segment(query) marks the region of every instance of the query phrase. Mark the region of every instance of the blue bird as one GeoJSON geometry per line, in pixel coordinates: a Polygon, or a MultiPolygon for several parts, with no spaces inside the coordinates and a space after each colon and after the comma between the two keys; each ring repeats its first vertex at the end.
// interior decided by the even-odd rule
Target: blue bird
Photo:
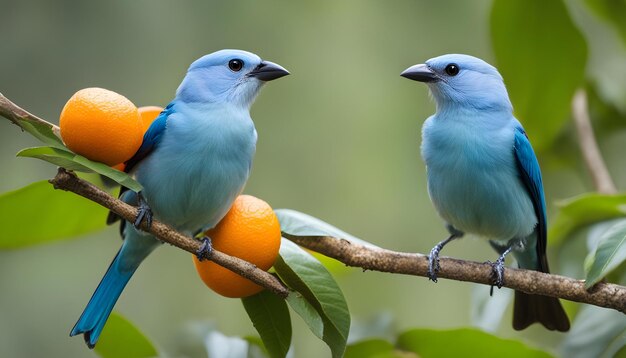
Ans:
{"type": "MultiPolygon", "coordinates": [[[[91,349],[95,346],[113,307],[130,278],[141,263],[160,243],[155,237],[138,229],[143,219],[149,226],[153,217],[190,236],[215,226],[229,210],[234,200],[242,191],[249,176],[256,147],[257,135],[249,110],[254,100],[264,83],[290,74],[283,67],[268,61],[264,61],[255,54],[238,50],[222,50],[202,57],[192,63],[173,100],[156,119],[144,136],[142,145],[137,152],[126,164],[126,171],[134,175],[144,188],[139,194],[123,188],[120,199],[141,209],[134,224],[122,221],[120,232],[125,240],[70,335],[84,334],[85,341],[91,349]]],[[[210,238],[204,238],[203,249],[197,254],[201,259],[210,252],[210,238]]],[[[119,219],[114,215],[109,215],[109,224],[119,219]]]]}
{"type": "MultiPolygon", "coordinates": [[[[450,237],[432,248],[429,257],[429,278],[436,282],[439,268],[439,251],[449,242],[467,233],[489,239],[490,244],[500,255],[494,265],[494,283],[500,288],[503,284],[504,259],[511,252],[521,268],[549,273],[546,253],[547,237],[546,207],[539,164],[523,127],[513,115],[512,106],[502,78],[496,68],[477,58],[466,55],[451,54],[429,59],[426,63],[413,66],[402,72],[401,76],[427,84],[436,103],[436,113],[427,119],[423,125],[421,152],[427,168],[428,191],[432,202],[440,216],[446,221],[450,237]]],[[[517,330],[523,329],[538,321],[550,330],[568,331],[569,321],[558,299],[515,291],[513,327],[517,330]]]]}

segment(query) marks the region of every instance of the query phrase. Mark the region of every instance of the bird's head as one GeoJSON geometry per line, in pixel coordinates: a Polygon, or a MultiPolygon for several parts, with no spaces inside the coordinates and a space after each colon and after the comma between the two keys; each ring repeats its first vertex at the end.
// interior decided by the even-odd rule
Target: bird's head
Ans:
{"type": "Polygon", "coordinates": [[[268,61],[264,61],[258,56],[252,53],[240,50],[221,50],[202,57],[191,64],[186,75],[177,92],[178,98],[186,102],[223,103],[230,103],[249,108],[264,83],[288,75],[288,71],[279,65],[268,61]]]}
{"type": "Polygon", "coordinates": [[[449,54],[429,59],[423,64],[414,65],[402,72],[401,76],[427,84],[437,104],[438,110],[452,107],[485,110],[511,110],[511,104],[502,78],[496,68],[482,60],[468,55],[456,54],[449,54]]]}

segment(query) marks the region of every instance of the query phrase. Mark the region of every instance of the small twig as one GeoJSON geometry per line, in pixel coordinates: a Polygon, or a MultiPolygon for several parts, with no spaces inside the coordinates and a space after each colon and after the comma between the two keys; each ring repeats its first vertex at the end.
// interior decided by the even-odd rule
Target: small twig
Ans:
{"type": "MultiPolygon", "coordinates": [[[[330,237],[303,237],[284,234],[284,236],[297,244],[335,259],[349,266],[384,272],[421,276],[427,276],[428,262],[427,255],[396,252],[389,250],[369,247],[343,240],[330,237]]],[[[506,287],[528,293],[555,297],[617,310],[626,314],[626,287],[607,283],[598,283],[589,292],[585,289],[584,282],[566,277],[529,270],[505,268],[504,277],[506,287]]],[[[447,258],[440,258],[441,269],[437,277],[461,281],[471,282],[489,285],[493,284],[492,268],[490,264],[447,258]]]]}
{"type": "Polygon", "coordinates": [[[584,89],[579,89],[575,94],[572,100],[572,114],[575,122],[581,150],[587,169],[593,180],[595,188],[599,193],[608,194],[613,194],[617,193],[617,189],[606,166],[594,135],[588,110],[587,96],[584,89]]]}
{"type": "MultiPolygon", "coordinates": [[[[57,175],[50,182],[54,188],[73,192],[99,204],[111,210],[124,219],[133,222],[137,214],[137,208],[117,199],[90,183],[79,178],[72,172],[59,168],[57,175]]],[[[260,269],[248,262],[225,254],[214,249],[208,259],[268,289],[283,298],[288,296],[289,290],[277,279],[272,275],[260,269]]],[[[154,219],[150,228],[148,229],[144,220],[141,225],[141,229],[146,230],[161,240],[194,254],[201,248],[201,242],[181,234],[170,227],[154,219]]]]}

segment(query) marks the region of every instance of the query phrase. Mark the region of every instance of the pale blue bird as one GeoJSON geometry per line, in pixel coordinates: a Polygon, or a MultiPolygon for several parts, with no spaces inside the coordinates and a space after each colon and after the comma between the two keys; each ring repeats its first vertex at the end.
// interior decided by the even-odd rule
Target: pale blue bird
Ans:
{"type": "MultiPolygon", "coordinates": [[[[193,235],[215,226],[227,212],[235,199],[242,191],[249,175],[256,146],[257,134],[249,112],[250,107],[264,83],[290,74],[282,66],[261,59],[255,54],[238,50],[222,50],[203,57],[192,63],[173,100],[156,119],[144,136],[143,143],[137,152],[126,164],[126,170],[134,175],[144,188],[140,194],[125,189],[120,197],[124,202],[140,206],[140,211],[134,226],[122,221],[121,230],[124,240],[120,250],[107,271],[70,335],[84,334],[84,339],[90,348],[94,347],[117,300],[129,280],[139,265],[161,243],[151,235],[137,229],[144,219],[150,224],[153,212],[155,218],[188,235],[193,235]]],[[[205,257],[211,250],[210,239],[205,237],[203,248],[198,254],[199,258],[205,257]]],[[[109,224],[116,220],[115,215],[109,215],[109,224]]]]}
{"type": "MultiPolygon", "coordinates": [[[[401,76],[427,84],[436,102],[436,113],[427,119],[423,126],[421,152],[427,168],[428,191],[435,208],[446,223],[451,236],[432,248],[429,257],[429,278],[436,282],[439,268],[439,252],[447,243],[468,233],[489,239],[493,248],[501,254],[494,264],[494,283],[500,288],[503,283],[504,259],[511,251],[518,262],[519,267],[549,273],[546,252],[547,237],[546,208],[539,164],[523,127],[513,115],[512,108],[502,77],[494,67],[477,58],[466,55],[452,54],[429,59],[425,64],[415,65],[402,72],[401,76]]],[[[513,327],[519,331],[538,321],[550,330],[568,331],[569,321],[558,299],[544,296],[532,295],[515,291],[513,327]]]]}

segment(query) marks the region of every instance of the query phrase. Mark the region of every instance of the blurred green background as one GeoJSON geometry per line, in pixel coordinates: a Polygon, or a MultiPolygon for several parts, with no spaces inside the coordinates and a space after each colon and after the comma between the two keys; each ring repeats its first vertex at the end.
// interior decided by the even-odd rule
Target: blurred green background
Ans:
{"type": "MultiPolygon", "coordinates": [[[[168,104],[190,63],[200,56],[226,47],[250,50],[289,69],[293,75],[267,85],[251,110],[259,136],[254,168],[245,192],[266,200],[275,208],[290,208],[314,215],[379,246],[409,252],[426,252],[447,235],[427,196],[424,167],[419,155],[421,124],[435,109],[425,86],[400,78],[399,73],[409,66],[444,53],[467,53],[494,63],[489,31],[490,1],[389,1],[361,0],[292,2],[286,1],[113,1],[103,2],[2,0],[0,28],[0,91],[17,104],[55,124],[65,102],[76,90],[97,85],[123,94],[139,106],[168,104]]],[[[93,357],[80,338],[67,336],[120,245],[116,226],[93,236],[13,251],[0,251],[0,357],[93,357]]],[[[197,277],[189,253],[170,247],[161,247],[142,265],[115,307],[172,357],[190,353],[186,336],[190,322],[211,320],[226,335],[256,334],[239,300],[225,299],[209,291],[197,277]]],[[[337,276],[355,320],[368,318],[382,312],[390,316],[398,330],[414,327],[457,327],[469,325],[472,284],[442,280],[436,285],[422,278],[352,270],[337,276]]],[[[550,217],[555,212],[553,201],[591,190],[590,180],[582,167],[569,123],[554,147],[540,153],[550,217]]],[[[39,143],[5,120],[0,118],[0,192],[16,189],[32,182],[53,177],[57,169],[45,162],[15,158],[16,151],[39,143]]],[[[581,1],[566,2],[576,23],[583,29],[591,50],[588,72],[611,77],[593,65],[624,60],[624,50],[609,27],[581,10],[581,1]]],[[[623,152],[626,131],[600,128],[602,149],[618,187],[626,180],[623,152]]],[[[329,354],[323,342],[314,337],[298,317],[293,316],[296,357],[315,357],[329,354]]],[[[506,337],[518,337],[552,351],[562,336],[534,326],[523,332],[512,332],[508,311],[498,333],[506,337]]],[[[445,248],[444,255],[483,261],[497,258],[486,242],[467,238],[445,248]]],[[[559,267],[559,257],[551,257],[554,272],[580,277],[582,266],[559,267]]],[[[583,249],[574,243],[562,255],[583,249]]],[[[0,213],[0,221],[11,220],[10,213],[0,213]]],[[[46,213],[33,208],[33,220],[46,213]]]]}

